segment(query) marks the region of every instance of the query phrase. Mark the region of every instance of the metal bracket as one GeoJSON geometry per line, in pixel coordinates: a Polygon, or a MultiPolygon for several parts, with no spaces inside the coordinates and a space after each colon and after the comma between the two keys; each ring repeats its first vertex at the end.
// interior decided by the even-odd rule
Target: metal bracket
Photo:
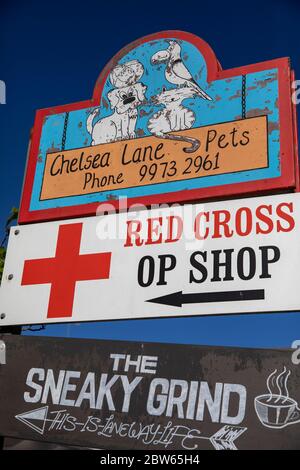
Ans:
{"type": "Polygon", "coordinates": [[[4,341],[2,340],[0,340],[0,365],[5,365],[6,363],[6,345],[4,341]]]}

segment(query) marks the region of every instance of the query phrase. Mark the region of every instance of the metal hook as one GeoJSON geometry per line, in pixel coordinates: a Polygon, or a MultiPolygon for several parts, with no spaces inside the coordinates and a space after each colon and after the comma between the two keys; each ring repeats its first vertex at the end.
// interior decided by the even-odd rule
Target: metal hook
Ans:
{"type": "Polygon", "coordinates": [[[6,345],[4,341],[2,340],[0,340],[0,365],[5,365],[6,363],[6,345]]]}

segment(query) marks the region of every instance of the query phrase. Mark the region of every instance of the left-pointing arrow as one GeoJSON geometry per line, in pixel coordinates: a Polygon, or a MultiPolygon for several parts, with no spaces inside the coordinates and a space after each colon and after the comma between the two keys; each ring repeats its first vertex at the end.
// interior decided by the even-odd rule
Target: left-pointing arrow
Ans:
{"type": "Polygon", "coordinates": [[[15,416],[15,418],[22,422],[40,434],[44,435],[45,424],[47,420],[48,409],[48,405],[34,410],[31,410],[15,416]]]}
{"type": "Polygon", "coordinates": [[[201,303],[206,303],[229,302],[240,301],[263,300],[265,297],[265,293],[264,289],[260,289],[256,290],[249,290],[229,291],[217,292],[189,293],[185,294],[181,291],[151,299],[147,300],[147,302],[155,303],[165,305],[180,307],[184,304],[201,303]]]}

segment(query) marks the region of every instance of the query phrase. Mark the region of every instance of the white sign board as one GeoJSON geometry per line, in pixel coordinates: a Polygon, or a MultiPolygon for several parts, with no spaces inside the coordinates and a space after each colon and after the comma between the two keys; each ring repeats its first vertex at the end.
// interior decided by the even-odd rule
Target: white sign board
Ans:
{"type": "Polygon", "coordinates": [[[5,270],[0,291],[0,325],[127,319],[260,312],[300,310],[300,194],[286,194],[267,197],[217,202],[160,209],[28,225],[12,228],[10,235],[5,270]]]}

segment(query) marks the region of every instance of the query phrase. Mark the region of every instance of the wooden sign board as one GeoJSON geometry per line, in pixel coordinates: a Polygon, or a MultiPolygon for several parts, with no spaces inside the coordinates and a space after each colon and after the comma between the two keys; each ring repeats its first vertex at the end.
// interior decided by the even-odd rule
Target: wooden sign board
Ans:
{"type": "Polygon", "coordinates": [[[19,218],[20,223],[93,215],[100,206],[106,212],[138,204],[146,205],[190,201],[279,190],[296,190],[298,179],[296,148],[296,117],[291,98],[292,73],[288,58],[284,58],[223,71],[210,46],[195,35],[177,31],[166,31],[141,38],[125,47],[109,62],[97,80],[92,100],[45,109],[37,111],[32,137],[19,218]]]}
{"type": "Polygon", "coordinates": [[[290,350],[263,350],[167,344],[29,337],[5,335],[0,337],[7,345],[6,365],[0,365],[0,435],[26,439],[104,449],[187,450],[300,449],[300,368],[291,360],[299,352],[290,350]]]}

